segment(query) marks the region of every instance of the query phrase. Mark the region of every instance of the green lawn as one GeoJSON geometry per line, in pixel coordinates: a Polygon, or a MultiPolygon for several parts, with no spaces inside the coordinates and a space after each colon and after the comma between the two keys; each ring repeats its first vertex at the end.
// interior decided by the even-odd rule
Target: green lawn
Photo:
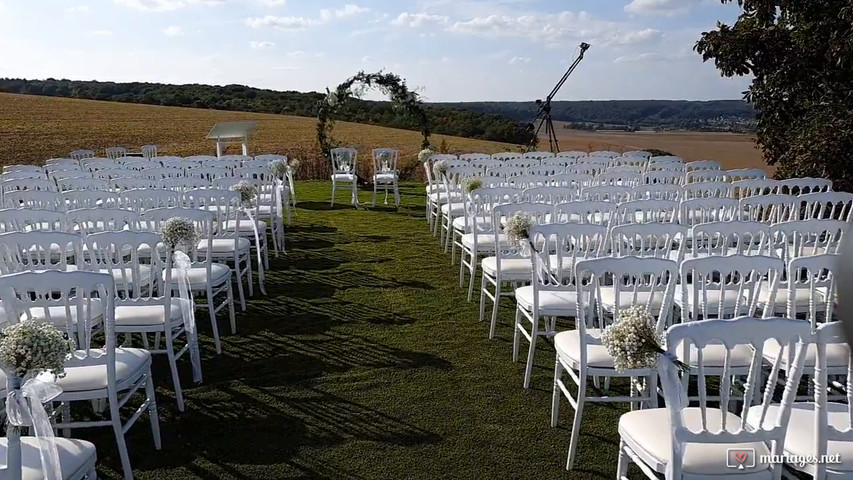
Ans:
{"type": "MultiPolygon", "coordinates": [[[[210,336],[202,338],[204,384],[186,389],[187,411],[178,415],[165,358],[156,358],[155,370],[163,443],[162,452],[154,450],[146,417],[131,429],[128,442],[137,479],[227,478],[240,479],[307,478],[350,479],[496,479],[615,478],[619,415],[627,406],[589,405],[585,411],[576,470],[568,474],[564,468],[573,411],[564,400],[560,428],[551,429],[549,419],[554,350],[540,340],[532,390],[522,390],[523,363],[511,363],[512,303],[504,304],[496,340],[487,340],[487,324],[478,322],[478,304],[466,302],[465,291],[458,286],[458,266],[453,267],[425,226],[422,185],[404,184],[402,208],[329,206],[329,182],[304,182],[296,186],[300,204],[287,235],[288,255],[272,259],[267,281],[268,297],[251,299],[246,313],[238,314],[238,335],[223,335],[223,355],[216,356],[210,336]]],[[[120,465],[110,428],[76,432],[97,443],[100,476],[118,478],[120,465]]],[[[187,385],[191,381],[189,360],[184,360],[181,375],[187,385]]],[[[202,334],[211,331],[203,311],[199,323],[202,334]]],[[[227,332],[227,322],[222,316],[219,330],[227,332]]],[[[369,201],[370,193],[361,191],[361,201],[369,201]]],[[[341,191],[337,201],[349,203],[341,191]]]]}

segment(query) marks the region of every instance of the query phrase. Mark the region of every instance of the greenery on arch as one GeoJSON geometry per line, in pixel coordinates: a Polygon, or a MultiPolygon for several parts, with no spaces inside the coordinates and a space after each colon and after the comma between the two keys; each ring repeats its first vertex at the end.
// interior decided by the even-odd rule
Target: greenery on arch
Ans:
{"type": "Polygon", "coordinates": [[[410,90],[403,79],[397,75],[383,72],[367,73],[362,71],[340,84],[334,91],[327,90],[327,95],[319,104],[318,113],[317,136],[320,147],[324,154],[328,156],[331,149],[338,146],[332,135],[336,114],[346,103],[351,97],[361,97],[365,90],[369,88],[377,89],[389,98],[395,108],[414,120],[419,127],[423,137],[422,148],[429,148],[430,126],[430,120],[418,93],[410,90]]]}

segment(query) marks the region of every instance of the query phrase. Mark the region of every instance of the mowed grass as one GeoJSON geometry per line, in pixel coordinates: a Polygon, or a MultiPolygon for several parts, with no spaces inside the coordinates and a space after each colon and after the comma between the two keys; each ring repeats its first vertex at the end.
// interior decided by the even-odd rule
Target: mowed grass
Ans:
{"type": "MultiPolygon", "coordinates": [[[[488,324],[478,322],[478,304],[466,302],[466,292],[458,286],[458,272],[427,229],[423,214],[423,187],[419,184],[403,185],[403,208],[329,206],[329,182],[301,182],[296,186],[301,202],[292,227],[287,230],[288,255],[271,259],[266,297],[251,299],[247,312],[238,315],[238,335],[223,335],[223,355],[215,356],[207,316],[199,314],[205,382],[191,387],[189,360],[180,365],[186,388],[187,412],[178,414],[165,359],[155,358],[155,374],[164,450],[155,452],[145,416],[127,435],[136,479],[254,479],[315,478],[340,479],[573,479],[612,478],[616,471],[618,417],[625,405],[590,405],[585,410],[577,468],[573,473],[564,470],[573,410],[563,401],[560,427],[551,429],[549,419],[554,351],[546,342],[540,340],[532,390],[522,389],[523,362],[511,363],[513,305],[508,300],[502,309],[496,340],[487,340],[488,324]]],[[[111,429],[75,430],[75,435],[94,440],[98,448],[99,474],[104,478],[118,478],[119,464],[111,429]]],[[[220,316],[220,330],[227,331],[227,317],[220,316]]],[[[370,201],[370,192],[361,191],[361,201],[370,201]]]]}
{"type": "MultiPolygon", "coordinates": [[[[93,149],[102,154],[105,147],[124,146],[135,151],[144,144],[157,144],[161,155],[215,154],[215,142],[205,138],[215,123],[226,121],[255,121],[259,127],[250,142],[251,154],[270,153],[301,155],[316,148],[316,119],[303,117],[134,104],[0,93],[0,164],[40,163],[49,158],[62,157],[77,149],[93,149]]],[[[401,158],[414,158],[421,148],[422,137],[419,132],[343,122],[337,122],[334,133],[335,139],[345,145],[355,147],[364,152],[381,147],[393,147],[401,150],[401,158]]],[[[431,140],[435,146],[444,140],[453,151],[495,153],[509,149],[516,150],[516,146],[457,137],[434,135],[431,140]]]]}

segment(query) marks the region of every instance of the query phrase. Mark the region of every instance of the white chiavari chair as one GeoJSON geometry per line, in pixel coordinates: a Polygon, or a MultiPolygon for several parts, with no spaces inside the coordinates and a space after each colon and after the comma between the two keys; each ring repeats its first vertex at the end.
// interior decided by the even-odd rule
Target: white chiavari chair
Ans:
{"type": "Polygon", "coordinates": [[[583,188],[580,193],[580,199],[587,201],[602,201],[611,202],[615,204],[630,200],[632,193],[631,187],[627,186],[613,185],[600,185],[583,188]]]}
{"type": "Polygon", "coordinates": [[[683,186],[682,191],[682,200],[713,198],[732,198],[732,184],[727,182],[706,181],[704,182],[690,183],[683,186]]]}
{"type": "Polygon", "coordinates": [[[744,169],[735,169],[726,171],[725,173],[727,180],[732,182],[740,180],[757,179],[762,179],[767,178],[766,172],[760,169],[750,169],[746,168],[744,169]]]}
{"type": "Polygon", "coordinates": [[[385,204],[387,204],[388,198],[388,192],[392,191],[394,195],[395,206],[399,207],[400,202],[398,165],[399,153],[396,149],[386,148],[374,149],[372,153],[373,161],[373,178],[374,190],[372,203],[375,207],[376,202],[377,190],[381,188],[385,191],[385,204]]]}
{"type": "Polygon", "coordinates": [[[357,191],[358,185],[358,173],[357,150],[352,148],[335,148],[330,151],[332,170],[332,194],[331,205],[334,206],[335,194],[338,184],[347,185],[351,186],[351,203],[354,207],[358,205],[357,191]]]}
{"type": "Polygon", "coordinates": [[[798,198],[791,195],[775,194],[773,195],[764,195],[742,198],[740,201],[740,219],[755,222],[770,224],[778,223],[796,219],[799,213],[797,209],[798,198]]]}
{"type": "Polygon", "coordinates": [[[60,194],[53,191],[23,190],[18,190],[5,193],[3,197],[3,206],[6,208],[22,208],[64,211],[64,205],[60,194]]]}
{"type": "Polygon", "coordinates": [[[678,201],[682,201],[683,190],[681,185],[673,184],[646,184],[632,188],[632,198],[636,200],[657,200],[678,201]]]}
{"type": "Polygon", "coordinates": [[[72,210],[88,208],[103,208],[112,209],[119,208],[119,196],[115,193],[106,191],[94,190],[71,190],[62,192],[60,195],[63,206],[63,210],[72,210]]]}
{"type": "Polygon", "coordinates": [[[814,178],[809,177],[805,178],[796,178],[780,180],[781,187],[779,193],[794,195],[802,195],[811,193],[832,192],[832,181],[824,178],[814,178]]]}
{"type": "Polygon", "coordinates": [[[688,185],[695,183],[712,182],[727,182],[726,172],[721,170],[713,169],[704,169],[698,170],[688,171],[685,175],[685,184],[688,185]]]}
{"type": "Polygon", "coordinates": [[[853,193],[845,192],[819,192],[817,193],[811,193],[798,196],[800,217],[802,219],[824,219],[843,220],[849,222],[853,221],[853,193]]]}
{"type": "Polygon", "coordinates": [[[621,225],[633,223],[677,223],[680,209],[680,202],[661,200],[631,200],[620,203],[616,208],[614,217],[611,222],[611,226],[621,225]]]}

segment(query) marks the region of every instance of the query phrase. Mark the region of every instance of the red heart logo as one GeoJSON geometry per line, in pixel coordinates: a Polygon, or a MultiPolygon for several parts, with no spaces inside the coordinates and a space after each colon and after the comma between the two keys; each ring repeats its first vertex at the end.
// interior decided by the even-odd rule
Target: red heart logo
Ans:
{"type": "Polygon", "coordinates": [[[740,463],[744,463],[747,459],[747,452],[735,452],[734,455],[735,460],[740,463]]]}

